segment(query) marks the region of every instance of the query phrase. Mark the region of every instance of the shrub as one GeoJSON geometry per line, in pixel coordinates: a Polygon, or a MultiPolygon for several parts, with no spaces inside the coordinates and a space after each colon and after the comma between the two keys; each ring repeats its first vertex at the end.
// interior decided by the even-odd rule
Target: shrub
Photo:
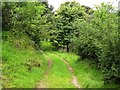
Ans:
{"type": "Polygon", "coordinates": [[[80,57],[85,58],[91,59],[97,62],[96,65],[101,68],[104,74],[104,79],[103,79],[105,82],[106,83],[111,81],[118,82],[120,81],[120,42],[118,26],[118,17],[117,13],[112,6],[112,5],[102,3],[101,6],[97,6],[96,11],[94,11],[93,17],[88,19],[89,20],[79,19],[75,22],[75,23],[77,27],[80,31],[80,33],[79,38],[76,38],[71,46],[73,45],[73,51],[78,52],[76,53],[80,55],[80,57]],[[74,48],[76,47],[77,49],[74,48]],[[99,62],[99,65],[98,63],[99,62]]]}
{"type": "Polygon", "coordinates": [[[48,41],[42,41],[41,44],[41,48],[40,46],[41,50],[45,51],[49,51],[56,50],[56,47],[52,45],[52,43],[48,41]]]}

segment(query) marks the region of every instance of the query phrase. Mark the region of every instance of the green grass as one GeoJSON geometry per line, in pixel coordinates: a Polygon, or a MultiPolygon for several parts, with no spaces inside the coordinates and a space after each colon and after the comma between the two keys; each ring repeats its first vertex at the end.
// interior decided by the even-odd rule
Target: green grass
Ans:
{"type": "Polygon", "coordinates": [[[25,39],[24,37],[22,41],[22,39],[18,39],[21,43],[20,42],[19,47],[14,46],[17,44],[16,40],[12,39],[3,41],[2,44],[2,65],[3,63],[2,67],[3,71],[2,73],[3,77],[3,87],[8,88],[31,88],[36,87],[36,83],[43,78],[43,74],[47,68],[47,60],[42,53],[39,52],[32,48],[33,47],[29,45],[27,41],[30,41],[26,38],[26,41],[25,43],[24,40],[25,39]],[[37,66],[37,64],[39,64],[42,66],[37,66]]]}
{"type": "Polygon", "coordinates": [[[73,66],[75,76],[78,78],[78,82],[80,83],[83,88],[117,88],[120,86],[118,85],[117,85],[113,83],[105,85],[104,84],[103,79],[102,81],[103,77],[102,71],[95,66],[88,60],[79,60],[79,57],[77,55],[70,53],[64,53],[58,52],[54,52],[54,54],[58,55],[62,58],[63,58],[69,62],[71,66],[72,68],[73,66]]]}
{"type": "Polygon", "coordinates": [[[72,76],[70,72],[69,72],[65,63],[60,60],[62,58],[60,58],[53,54],[48,52],[44,53],[48,56],[46,57],[54,61],[53,62],[53,63],[51,68],[48,73],[46,78],[41,81],[43,81],[47,83],[48,84],[47,88],[75,88],[71,82],[72,78],[72,76]]]}
{"type": "MultiPolygon", "coordinates": [[[[46,85],[46,81],[49,85],[48,88],[71,88],[69,87],[74,88],[74,87],[71,82],[72,77],[65,64],[59,58],[54,55],[47,52],[46,55],[48,56],[46,56],[42,53],[41,53],[33,48],[32,47],[29,42],[31,42],[28,38],[23,36],[22,38],[15,38],[10,35],[10,33],[4,32],[3,31],[4,37],[2,45],[2,56],[3,66],[2,64],[3,72],[3,87],[6,88],[32,88],[37,87],[37,85],[41,80],[45,82],[46,85]],[[53,65],[48,74],[47,79],[43,76],[45,76],[44,74],[48,68],[47,63],[50,58],[53,60],[53,65]],[[39,67],[34,66],[33,63],[38,64],[39,62],[41,66],[39,67]],[[29,67],[31,68],[29,71],[29,67]]],[[[51,46],[51,44],[47,42],[45,42],[44,42],[43,46],[47,45],[45,44],[47,43],[48,46],[51,46]]],[[[48,49],[50,48],[48,47],[47,47],[48,49]]]]}
{"type": "Polygon", "coordinates": [[[74,73],[73,73],[78,79],[78,81],[81,87],[86,88],[114,88],[119,87],[119,86],[113,83],[105,85],[104,86],[104,82],[102,80],[103,76],[102,71],[95,66],[88,60],[79,60],[78,62],[79,56],[76,55],[71,53],[56,52],[50,51],[49,50],[51,46],[52,45],[48,42],[43,42],[42,45],[46,52],[44,53],[46,54],[41,53],[41,52],[34,49],[31,42],[28,37],[24,36],[26,35],[20,36],[23,38],[16,38],[12,37],[10,33],[6,32],[3,32],[2,52],[2,65],[0,64],[2,67],[3,72],[2,73],[3,83],[3,87],[8,88],[32,88],[37,87],[37,83],[41,82],[39,81],[43,82],[46,88],[75,88],[71,82],[72,78],[72,76],[68,69],[66,65],[61,59],[63,59],[67,60],[70,64],[70,66],[74,69],[74,73]],[[45,76],[44,74],[48,68],[48,63],[47,65],[48,60],[52,60],[53,62],[52,66],[47,75],[45,76]],[[40,67],[38,66],[40,63],[40,67]]]}

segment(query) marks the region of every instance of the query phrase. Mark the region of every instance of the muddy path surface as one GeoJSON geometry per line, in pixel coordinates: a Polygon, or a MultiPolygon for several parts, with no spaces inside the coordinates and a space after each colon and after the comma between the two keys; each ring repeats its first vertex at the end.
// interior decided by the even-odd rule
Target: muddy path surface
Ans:
{"type": "MultiPolygon", "coordinates": [[[[56,54],[53,54],[53,57],[51,57],[47,55],[44,56],[48,58],[48,65],[47,66],[48,68],[44,74],[44,76],[42,80],[41,79],[37,85],[37,88],[50,88],[50,83],[51,84],[53,83],[54,82],[54,86],[53,84],[53,86],[51,85],[51,87],[55,88],[54,87],[56,88],[57,86],[55,87],[56,86],[55,85],[62,84],[66,84],[61,86],[63,86],[63,87],[59,86],[58,87],[59,88],[63,88],[65,87],[64,86],[68,85],[70,85],[66,87],[68,88],[72,86],[73,89],[73,87],[76,88],[81,88],[80,84],[78,82],[77,78],[74,74],[74,70],[73,69],[70,65],[68,61],[67,63],[67,60],[63,59],[63,58],[56,54]],[[60,78],[59,80],[59,77],[58,78],[57,80],[58,80],[57,82],[53,80],[55,80],[56,79],[53,79],[58,77],[56,76],[52,77],[51,76],[55,74],[53,73],[58,73],[58,75],[60,71],[59,70],[63,70],[62,69],[66,69],[69,73],[70,77],[64,78],[60,78]],[[61,69],[60,66],[59,64],[58,66],[56,62],[55,64],[54,56],[58,58],[59,58],[59,62],[65,65],[66,66],[61,69]],[[58,71],[53,71],[51,74],[51,69],[58,67],[56,68],[58,68],[58,71]],[[66,78],[66,80],[69,79],[69,81],[65,82],[64,81],[66,78]],[[56,83],[57,83],[59,84],[55,84],[56,83]]],[[[62,71],[61,72],[62,74],[62,71]]]]}
{"type": "Polygon", "coordinates": [[[42,80],[37,84],[37,88],[47,88],[48,86],[48,82],[46,82],[48,77],[49,71],[51,68],[53,63],[52,60],[48,60],[48,67],[44,74],[44,80],[42,80]]]}
{"type": "Polygon", "coordinates": [[[74,74],[74,70],[73,69],[67,61],[59,56],[63,62],[67,65],[68,69],[72,76],[72,80],[71,81],[75,87],[80,88],[81,88],[80,84],[79,84],[77,79],[75,75],[74,74]]]}

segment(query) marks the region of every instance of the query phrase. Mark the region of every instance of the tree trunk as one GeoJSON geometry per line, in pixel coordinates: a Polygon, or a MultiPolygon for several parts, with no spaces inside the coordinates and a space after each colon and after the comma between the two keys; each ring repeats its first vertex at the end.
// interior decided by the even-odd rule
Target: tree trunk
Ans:
{"type": "Polygon", "coordinates": [[[66,47],[68,53],[69,51],[69,43],[67,43],[66,45],[67,49],[66,47]]]}

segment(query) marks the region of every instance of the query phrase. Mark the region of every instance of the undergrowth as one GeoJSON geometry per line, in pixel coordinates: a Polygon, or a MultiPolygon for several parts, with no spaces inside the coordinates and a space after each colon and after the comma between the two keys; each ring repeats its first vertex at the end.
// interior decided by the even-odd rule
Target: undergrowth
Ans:
{"type": "Polygon", "coordinates": [[[2,49],[2,66],[3,72],[2,70],[3,87],[8,88],[8,87],[11,88],[11,87],[14,88],[28,88],[37,87],[35,86],[38,81],[42,79],[44,73],[47,67],[47,61],[43,54],[33,48],[31,44],[29,44],[33,41],[30,41],[26,36],[25,38],[24,34],[22,38],[13,39],[15,38],[9,33],[5,32],[3,32],[3,36],[2,49]]]}

